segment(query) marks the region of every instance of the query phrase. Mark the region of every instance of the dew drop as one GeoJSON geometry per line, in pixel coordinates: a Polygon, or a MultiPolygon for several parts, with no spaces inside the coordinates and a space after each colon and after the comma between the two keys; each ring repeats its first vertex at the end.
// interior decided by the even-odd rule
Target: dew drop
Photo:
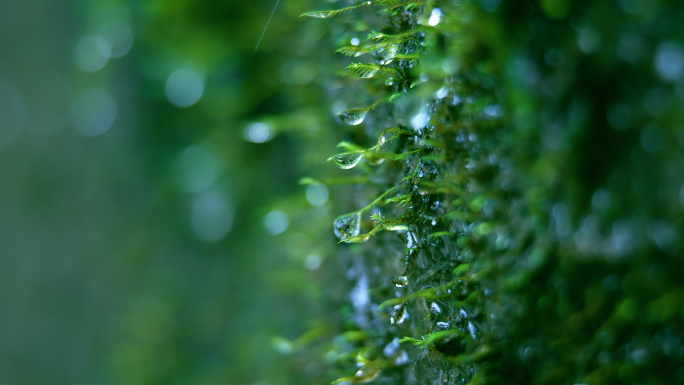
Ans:
{"type": "Polygon", "coordinates": [[[390,321],[392,325],[396,325],[401,324],[406,320],[408,313],[404,304],[395,305],[390,321]]]}
{"type": "Polygon", "coordinates": [[[450,322],[437,322],[436,325],[436,330],[445,330],[449,329],[450,325],[450,322]]]}
{"type": "Polygon", "coordinates": [[[431,15],[427,23],[431,26],[435,26],[439,24],[441,20],[442,16],[442,10],[438,8],[434,8],[431,13],[431,15]]]}
{"type": "Polygon", "coordinates": [[[334,14],[333,13],[332,11],[321,11],[317,12],[308,12],[303,14],[302,16],[305,16],[313,18],[319,18],[321,19],[330,17],[334,14]]]}
{"type": "Polygon", "coordinates": [[[355,126],[361,124],[364,120],[368,112],[368,109],[353,109],[347,110],[341,112],[336,115],[346,124],[355,126]]]}
{"type": "Polygon", "coordinates": [[[392,279],[392,283],[397,287],[402,287],[406,286],[408,282],[408,278],[405,276],[398,276],[392,279]]]}
{"type": "Polygon", "coordinates": [[[350,169],[356,166],[364,156],[364,152],[354,152],[356,153],[351,153],[336,155],[328,159],[328,160],[333,162],[336,166],[342,169],[350,169]]]}
{"type": "Polygon", "coordinates": [[[334,233],[340,240],[344,240],[350,237],[356,236],[360,234],[360,230],[361,212],[354,212],[352,213],[343,215],[334,220],[334,233]]]}

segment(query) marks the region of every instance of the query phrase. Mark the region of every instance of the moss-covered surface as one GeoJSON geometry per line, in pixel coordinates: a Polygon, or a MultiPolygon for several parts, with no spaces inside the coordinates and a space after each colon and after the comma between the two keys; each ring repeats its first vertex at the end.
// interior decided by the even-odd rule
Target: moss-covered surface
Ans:
{"type": "Polygon", "coordinates": [[[328,159],[353,177],[332,196],[351,212],[336,219],[334,229],[340,240],[338,265],[350,281],[350,303],[342,310],[345,332],[338,336],[326,357],[339,368],[329,374],[339,382],[515,384],[670,384],[684,382],[684,298],[682,248],[684,108],[684,6],[674,1],[540,2],[374,0],[338,12],[312,12],[305,16],[340,19],[310,22],[341,23],[366,34],[337,51],[352,58],[346,68],[350,89],[356,91],[357,106],[338,115],[349,127],[340,153],[328,159]]]}

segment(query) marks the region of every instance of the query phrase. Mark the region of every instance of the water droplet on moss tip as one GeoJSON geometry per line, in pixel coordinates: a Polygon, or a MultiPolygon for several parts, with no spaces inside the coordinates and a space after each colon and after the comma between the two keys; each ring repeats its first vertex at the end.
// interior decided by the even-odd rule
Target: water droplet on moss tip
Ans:
{"type": "Polygon", "coordinates": [[[392,279],[392,283],[397,287],[402,287],[406,286],[408,282],[408,278],[405,276],[398,276],[392,279]]]}
{"type": "Polygon", "coordinates": [[[404,304],[395,305],[392,315],[390,319],[391,324],[394,325],[402,324],[406,319],[408,315],[408,313],[404,304]]]}
{"type": "Polygon", "coordinates": [[[349,153],[336,155],[328,159],[328,160],[333,162],[336,166],[342,169],[350,169],[356,166],[364,156],[364,152],[358,152],[354,153],[349,153]]]}
{"type": "Polygon", "coordinates": [[[334,233],[340,240],[344,240],[350,237],[356,236],[360,234],[360,230],[361,212],[354,212],[352,213],[343,215],[334,220],[334,233]]]}
{"type": "Polygon", "coordinates": [[[332,16],[334,12],[330,11],[321,11],[317,12],[308,12],[301,15],[304,16],[314,18],[327,18],[332,16]]]}
{"type": "Polygon", "coordinates": [[[336,115],[346,124],[355,126],[361,124],[364,120],[368,112],[368,109],[353,109],[349,110],[343,111],[336,115]]]}

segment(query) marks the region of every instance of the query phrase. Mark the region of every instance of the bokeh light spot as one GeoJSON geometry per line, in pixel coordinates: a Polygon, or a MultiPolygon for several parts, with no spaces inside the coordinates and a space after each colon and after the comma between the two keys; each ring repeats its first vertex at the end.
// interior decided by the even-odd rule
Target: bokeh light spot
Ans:
{"type": "Polygon", "coordinates": [[[17,138],[21,132],[26,122],[26,108],[22,98],[18,92],[13,87],[1,80],[0,81],[0,150],[9,147],[17,138]]]}
{"type": "Polygon", "coordinates": [[[75,129],[85,136],[92,137],[103,134],[111,128],[117,116],[117,108],[115,103],[110,94],[103,90],[99,89],[90,89],[82,92],[76,97],[72,103],[71,110],[71,116],[75,129]]]}
{"type": "Polygon", "coordinates": [[[166,82],[165,89],[166,96],[170,103],[177,107],[183,108],[191,106],[198,102],[202,96],[204,91],[204,79],[195,71],[188,69],[181,69],[172,73],[168,78],[166,82]]]}
{"type": "Polygon", "coordinates": [[[188,192],[195,193],[203,192],[213,185],[219,173],[220,165],[220,161],[210,149],[200,144],[195,144],[185,149],[179,156],[177,160],[176,169],[177,176],[179,183],[184,190],[188,192]]]}
{"type": "Polygon", "coordinates": [[[111,55],[111,48],[108,41],[99,36],[86,36],[77,43],[74,54],[74,59],[78,68],[85,72],[96,72],[102,69],[107,63],[111,55]]]}
{"type": "Polygon", "coordinates": [[[98,35],[107,42],[111,50],[110,57],[113,58],[118,58],[123,56],[129,52],[133,44],[133,35],[131,26],[128,22],[121,20],[110,20],[102,25],[99,29],[98,35]]]}
{"type": "Polygon", "coordinates": [[[680,79],[684,71],[684,53],[679,45],[673,42],[668,41],[660,44],[655,51],[654,63],[657,74],[665,81],[674,82],[680,79]]]}
{"type": "Polygon", "coordinates": [[[306,257],[304,262],[305,268],[312,271],[318,269],[321,265],[321,259],[318,255],[312,254],[311,254],[306,257]]]}
{"type": "Polygon", "coordinates": [[[289,225],[289,219],[287,215],[283,212],[279,210],[273,210],[267,214],[264,218],[263,223],[264,228],[269,234],[273,235],[277,235],[282,233],[288,229],[289,225]]]}
{"type": "Polygon", "coordinates": [[[234,214],[232,209],[221,195],[217,192],[210,190],[197,196],[193,203],[190,219],[191,226],[196,235],[202,240],[206,242],[215,242],[225,237],[233,226],[234,214]]]}
{"type": "Polygon", "coordinates": [[[267,141],[271,138],[271,132],[268,126],[263,123],[256,122],[248,125],[245,130],[245,135],[248,140],[254,143],[263,143],[267,141]]]}
{"type": "Polygon", "coordinates": [[[306,191],[306,197],[308,201],[312,204],[316,206],[320,206],[325,204],[328,200],[329,194],[328,190],[326,186],[320,183],[315,183],[307,186],[306,191]]]}

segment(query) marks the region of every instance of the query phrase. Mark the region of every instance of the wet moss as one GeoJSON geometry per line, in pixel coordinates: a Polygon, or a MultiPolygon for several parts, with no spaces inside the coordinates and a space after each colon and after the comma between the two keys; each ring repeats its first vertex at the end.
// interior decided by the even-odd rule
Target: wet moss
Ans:
{"type": "Polygon", "coordinates": [[[640,3],[630,2],[516,3],[453,1],[396,1],[369,1],[343,11],[353,13],[374,5],[384,19],[371,27],[365,45],[342,47],[338,52],[364,62],[348,64],[347,73],[367,83],[367,92],[387,102],[381,107],[343,113],[340,118],[353,126],[344,152],[330,160],[368,182],[353,189],[352,202],[363,202],[352,215],[362,217],[343,241],[360,244],[339,246],[352,283],[346,326],[367,336],[352,348],[336,352],[341,358],[353,351],[359,361],[337,360],[349,372],[340,381],[387,383],[567,384],[582,383],[675,383],[684,381],[684,322],[682,284],[676,272],[683,271],[681,235],[684,206],[682,158],[684,112],[684,32],[674,21],[684,10],[677,2],[640,3]],[[398,134],[386,145],[386,127],[395,127],[398,134]],[[365,150],[364,143],[379,143],[365,150]]]}

